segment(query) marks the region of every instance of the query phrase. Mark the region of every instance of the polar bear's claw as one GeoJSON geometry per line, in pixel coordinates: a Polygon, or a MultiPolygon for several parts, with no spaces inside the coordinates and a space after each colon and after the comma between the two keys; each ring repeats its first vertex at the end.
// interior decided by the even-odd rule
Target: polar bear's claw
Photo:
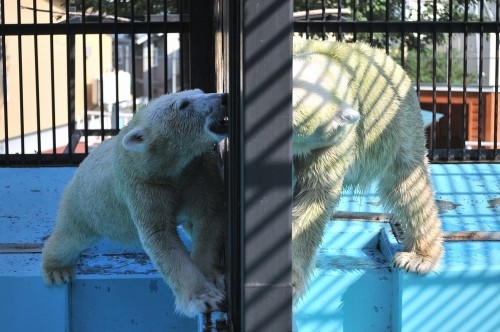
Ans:
{"type": "Polygon", "coordinates": [[[439,260],[433,257],[421,255],[415,252],[399,252],[394,256],[393,263],[394,267],[406,270],[408,272],[413,272],[419,274],[423,274],[428,273],[436,269],[439,264],[439,260]]]}
{"type": "Polygon", "coordinates": [[[176,312],[183,314],[189,317],[194,317],[199,314],[217,310],[220,308],[225,299],[225,293],[217,288],[215,285],[211,284],[210,286],[205,289],[205,291],[199,294],[192,294],[186,298],[179,297],[178,295],[176,298],[176,312]]]}
{"type": "Polygon", "coordinates": [[[46,285],[50,286],[67,284],[71,282],[73,278],[74,270],[73,266],[64,266],[66,267],[50,268],[43,268],[42,276],[44,281],[46,285]]]}

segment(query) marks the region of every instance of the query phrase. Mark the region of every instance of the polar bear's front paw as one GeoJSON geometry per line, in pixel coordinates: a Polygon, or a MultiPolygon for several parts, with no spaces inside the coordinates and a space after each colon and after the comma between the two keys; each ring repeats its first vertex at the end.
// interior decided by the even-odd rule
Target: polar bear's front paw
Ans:
{"type": "Polygon", "coordinates": [[[52,267],[42,266],[42,277],[46,285],[50,286],[57,285],[61,285],[69,283],[72,281],[74,273],[74,266],[52,267]]]}
{"type": "Polygon", "coordinates": [[[419,274],[423,274],[431,272],[437,269],[439,265],[440,259],[440,254],[438,258],[429,256],[421,255],[415,252],[398,252],[394,257],[393,261],[394,267],[403,269],[409,272],[413,272],[419,274]]]}
{"type": "Polygon", "coordinates": [[[192,293],[186,296],[176,296],[176,311],[189,317],[193,317],[201,313],[218,310],[225,299],[225,293],[219,289],[212,283],[206,282],[203,291],[198,293],[192,293]]]}

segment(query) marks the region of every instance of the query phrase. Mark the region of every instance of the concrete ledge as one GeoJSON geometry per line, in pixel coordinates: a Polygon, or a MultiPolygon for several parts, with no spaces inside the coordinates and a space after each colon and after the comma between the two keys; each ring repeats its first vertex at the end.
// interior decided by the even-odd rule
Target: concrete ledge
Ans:
{"type": "MultiPolygon", "coordinates": [[[[333,216],[343,220],[332,220],[328,227],[318,254],[315,274],[310,283],[309,291],[296,309],[295,316],[297,327],[299,332],[330,331],[495,331],[500,327],[500,271],[500,241],[452,241],[445,243],[446,252],[440,271],[424,276],[393,269],[390,263],[396,252],[403,247],[397,242],[388,224],[383,222],[353,221],[346,220],[350,216],[379,216],[371,219],[388,219],[378,201],[374,188],[369,188],[364,194],[346,193],[339,205],[339,210],[344,211],[333,216]]],[[[431,166],[435,194],[444,228],[450,239],[457,232],[478,232],[482,235],[500,231],[500,164],[440,164],[431,166]]]]}
{"type": "MultiPolygon", "coordinates": [[[[372,188],[363,194],[346,193],[338,209],[347,212],[341,219],[330,222],[318,255],[316,270],[307,293],[294,312],[298,331],[460,331],[495,331],[500,325],[500,246],[500,241],[455,241],[445,243],[446,253],[440,272],[421,276],[392,269],[390,263],[395,252],[400,248],[384,218],[375,222],[348,220],[347,214],[363,215],[367,212],[386,216],[372,188]]],[[[198,321],[177,316],[174,312],[173,295],[145,254],[138,248],[124,248],[108,241],[102,241],[84,253],[78,265],[76,281],[70,286],[51,288],[45,287],[40,276],[40,248],[52,229],[59,201],[65,186],[73,175],[75,168],[0,168],[0,318],[2,330],[11,331],[170,331],[214,330],[225,318],[223,312],[202,318],[198,321]]],[[[500,232],[500,164],[438,164],[431,166],[435,192],[444,229],[448,235],[454,232],[500,232]]]]}
{"type": "Polygon", "coordinates": [[[62,192],[74,173],[75,168],[0,168],[0,250],[0,314],[1,330],[10,332],[39,331],[83,331],[194,331],[197,327],[197,321],[174,314],[174,298],[172,292],[159,275],[147,256],[140,248],[125,248],[104,239],[83,253],[77,266],[76,279],[71,285],[51,288],[44,285],[40,276],[41,250],[44,241],[51,233],[62,192]]]}

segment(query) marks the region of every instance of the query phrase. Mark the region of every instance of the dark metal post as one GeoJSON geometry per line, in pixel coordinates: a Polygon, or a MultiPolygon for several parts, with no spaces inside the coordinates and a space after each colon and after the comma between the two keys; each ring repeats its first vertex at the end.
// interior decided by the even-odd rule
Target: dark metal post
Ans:
{"type": "Polygon", "coordinates": [[[67,36],[67,56],[68,60],[67,71],[67,78],[68,100],[68,145],[64,153],[68,153],[73,154],[76,149],[75,141],[73,143],[73,136],[76,130],[75,107],[75,34],[69,33],[67,36]]]}
{"type": "Polygon", "coordinates": [[[232,7],[230,11],[230,55],[229,86],[231,99],[230,168],[229,172],[231,225],[230,240],[231,269],[230,280],[230,318],[233,331],[291,331],[292,317],[291,254],[292,165],[291,143],[292,107],[292,2],[277,0],[241,0],[228,3],[232,7]]]}
{"type": "Polygon", "coordinates": [[[214,46],[215,40],[214,31],[213,14],[214,10],[213,8],[214,4],[212,0],[198,1],[190,0],[190,38],[191,52],[190,56],[191,88],[199,88],[206,92],[215,92],[215,65],[214,46]]]}

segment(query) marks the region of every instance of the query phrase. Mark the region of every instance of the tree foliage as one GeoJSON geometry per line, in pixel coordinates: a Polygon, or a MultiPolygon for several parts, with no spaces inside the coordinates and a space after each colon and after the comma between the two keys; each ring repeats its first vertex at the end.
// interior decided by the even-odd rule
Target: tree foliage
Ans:
{"type": "MultiPolygon", "coordinates": [[[[446,0],[426,1],[420,0],[416,2],[411,2],[407,0],[342,0],[341,7],[349,9],[350,13],[346,19],[354,21],[455,21],[478,21],[481,19],[487,20],[489,17],[483,17],[477,14],[475,9],[479,6],[480,0],[446,0]]],[[[385,47],[387,42],[393,47],[403,43],[408,50],[422,49],[432,44],[434,39],[438,45],[443,44],[447,40],[444,34],[430,35],[424,35],[408,34],[404,35],[404,40],[401,40],[401,34],[391,34],[388,36],[382,33],[368,36],[361,34],[356,36],[356,40],[361,40],[369,42],[374,46],[385,47]]],[[[294,11],[299,11],[329,8],[338,8],[339,0],[294,0],[294,11]]]]}
{"type": "MultiPolygon", "coordinates": [[[[493,0],[480,1],[476,0],[437,0],[433,1],[385,0],[294,0],[294,11],[299,11],[319,9],[337,9],[340,2],[342,8],[348,9],[347,13],[343,12],[343,19],[351,21],[413,21],[440,22],[487,21],[494,18],[486,5],[493,0]]],[[[463,65],[465,59],[454,57],[452,53],[449,58],[445,46],[449,40],[450,35],[446,33],[423,34],[413,33],[379,33],[358,33],[354,35],[343,35],[344,41],[364,41],[380,48],[388,48],[389,53],[397,62],[402,63],[414,81],[417,77],[417,68],[419,68],[419,77],[421,82],[432,82],[434,78],[439,84],[449,81],[453,84],[462,84],[463,75],[467,75],[467,80],[471,82],[477,80],[477,73],[464,73],[463,65]],[[433,48],[437,48],[434,54],[433,48]]],[[[309,35],[313,38],[329,38],[329,35],[309,35]]]]}
{"type": "Polygon", "coordinates": [[[477,82],[478,77],[477,77],[476,73],[464,72],[464,61],[463,57],[458,57],[454,56],[449,59],[447,54],[442,52],[437,52],[435,55],[435,67],[433,64],[433,56],[431,50],[425,49],[417,54],[416,50],[409,51],[405,60],[404,66],[411,79],[415,82],[417,81],[417,68],[419,68],[419,76],[420,82],[432,83],[434,77],[436,84],[445,83],[449,80],[452,85],[463,85],[464,74],[467,82],[472,83],[477,82]],[[417,60],[418,58],[421,64],[417,65],[417,60]]]}

